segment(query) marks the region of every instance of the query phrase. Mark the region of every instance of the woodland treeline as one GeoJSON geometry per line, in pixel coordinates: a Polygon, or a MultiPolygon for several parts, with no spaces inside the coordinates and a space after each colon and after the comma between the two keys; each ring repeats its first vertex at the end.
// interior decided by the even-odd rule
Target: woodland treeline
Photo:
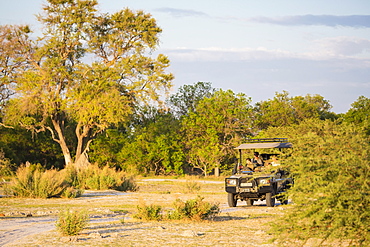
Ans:
{"type": "MultiPolygon", "coordinates": [[[[288,92],[277,93],[273,98],[252,105],[252,99],[244,94],[236,94],[230,90],[214,89],[210,83],[200,82],[192,85],[185,85],[179,88],[178,92],[170,96],[163,106],[144,105],[134,107],[133,113],[129,115],[126,121],[119,122],[116,126],[110,126],[94,139],[89,148],[88,155],[90,163],[96,163],[100,166],[107,165],[134,174],[176,175],[189,174],[196,168],[206,174],[211,173],[215,167],[219,167],[222,171],[229,171],[235,163],[236,154],[233,148],[249,138],[262,137],[288,137],[293,143],[303,137],[306,132],[292,134],[286,130],[304,123],[308,129],[318,124],[324,128],[328,123],[340,126],[353,123],[365,133],[370,134],[369,124],[370,100],[362,95],[353,103],[351,109],[346,114],[336,114],[330,111],[332,106],[321,95],[290,96],[288,92]],[[275,134],[265,134],[271,132],[275,134]]],[[[7,159],[14,169],[27,161],[34,164],[38,163],[47,168],[64,168],[65,162],[60,146],[52,138],[48,132],[37,132],[16,126],[13,128],[1,127],[0,143],[2,151],[3,159],[7,159]]],[[[71,150],[78,145],[73,132],[77,123],[69,121],[65,134],[69,139],[71,150]]],[[[343,145],[349,144],[343,139],[343,145]]],[[[73,150],[72,156],[76,155],[73,150]]]]}
{"type": "MultiPolygon", "coordinates": [[[[100,166],[109,166],[134,174],[187,174],[197,169],[207,175],[216,167],[227,171],[235,161],[234,147],[246,139],[260,135],[269,128],[287,128],[314,119],[324,124],[328,121],[338,124],[353,123],[369,132],[369,99],[361,95],[346,114],[336,114],[332,112],[330,102],[319,95],[291,96],[286,91],[278,92],[270,99],[252,105],[252,95],[214,88],[210,82],[201,82],[182,86],[175,94],[169,95],[174,75],[165,71],[171,62],[164,54],[153,56],[159,42],[159,36],[162,31],[150,14],[125,9],[112,14],[98,12],[98,2],[93,0],[59,1],[49,0],[37,18],[43,26],[42,35],[36,38],[28,25],[0,25],[0,118],[0,150],[3,163],[14,170],[27,161],[44,167],[61,169],[70,164],[83,167],[90,163],[96,163],[100,166]]],[[[275,137],[289,137],[276,132],[275,137]]],[[[299,137],[293,136],[293,142],[299,137]]]]}

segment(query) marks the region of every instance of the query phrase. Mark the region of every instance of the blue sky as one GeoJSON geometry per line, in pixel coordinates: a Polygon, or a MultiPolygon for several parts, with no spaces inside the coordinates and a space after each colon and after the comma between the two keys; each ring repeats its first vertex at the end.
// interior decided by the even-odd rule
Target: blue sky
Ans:
{"type": "MultiPolygon", "coordinates": [[[[126,7],[151,13],[163,31],[158,51],[170,57],[171,65],[169,69],[175,76],[173,93],[180,85],[193,84],[199,81],[211,82],[214,88],[230,89],[237,93],[242,92],[251,97],[254,103],[259,101],[273,98],[276,92],[288,91],[291,96],[318,94],[330,101],[334,112],[339,113],[346,112],[357,98],[362,95],[370,98],[370,0],[310,0],[258,0],[189,0],[185,1],[163,0],[100,0],[100,8],[102,12],[115,12],[126,7]]],[[[34,15],[40,13],[43,0],[0,0],[0,24],[30,24],[37,28],[37,22],[34,15]]]]}

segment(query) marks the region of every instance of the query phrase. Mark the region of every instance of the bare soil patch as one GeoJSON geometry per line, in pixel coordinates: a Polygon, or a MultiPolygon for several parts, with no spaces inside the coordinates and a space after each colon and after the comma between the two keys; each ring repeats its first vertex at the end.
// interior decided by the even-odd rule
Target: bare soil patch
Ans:
{"type": "Polygon", "coordinates": [[[240,202],[236,208],[228,208],[227,203],[227,195],[224,191],[223,181],[196,181],[200,186],[200,190],[193,193],[186,193],[186,180],[171,180],[167,179],[157,180],[144,179],[139,181],[140,191],[126,193],[114,191],[86,191],[83,197],[72,199],[38,199],[0,198],[0,214],[6,215],[0,218],[0,246],[234,246],[279,246],[269,240],[273,237],[267,233],[268,228],[266,224],[285,211],[289,206],[266,207],[265,202],[258,202],[256,206],[248,207],[245,202],[240,202]],[[184,221],[162,221],[144,222],[136,220],[131,216],[136,212],[138,203],[161,205],[165,209],[170,209],[176,199],[186,200],[193,199],[200,194],[206,202],[219,203],[221,212],[214,220],[198,222],[184,221]],[[64,237],[56,230],[55,225],[58,213],[67,208],[78,210],[88,210],[90,217],[90,222],[87,228],[79,235],[75,237],[64,237]]]}

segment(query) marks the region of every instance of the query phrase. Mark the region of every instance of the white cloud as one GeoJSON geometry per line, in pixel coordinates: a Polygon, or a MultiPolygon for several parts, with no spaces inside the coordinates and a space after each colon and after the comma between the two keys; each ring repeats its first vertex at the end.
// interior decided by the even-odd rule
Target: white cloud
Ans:
{"type": "Polygon", "coordinates": [[[366,55],[364,54],[370,55],[370,40],[361,38],[351,37],[345,37],[341,36],[343,37],[338,37],[326,38],[314,41],[315,46],[317,47],[317,51],[323,54],[330,56],[342,57],[357,56],[366,55]]]}
{"type": "Polygon", "coordinates": [[[218,48],[214,47],[194,49],[184,48],[170,49],[161,51],[172,59],[185,62],[208,61],[212,62],[223,61],[242,61],[265,60],[292,59],[315,60],[350,59],[362,60],[365,64],[369,60],[370,54],[370,40],[364,39],[358,39],[346,37],[340,37],[336,38],[328,38],[317,40],[312,43],[311,51],[301,53],[291,52],[279,49],[268,49],[264,47],[255,48],[230,49],[218,48]]]}
{"type": "Polygon", "coordinates": [[[270,50],[262,47],[255,49],[250,48],[234,49],[226,49],[214,47],[208,48],[192,49],[182,48],[167,50],[164,52],[170,57],[179,60],[188,62],[195,61],[232,61],[255,60],[267,60],[298,57],[296,54],[290,52],[279,50],[270,50]]]}
{"type": "Polygon", "coordinates": [[[248,21],[273,24],[279,25],[290,26],[306,26],[319,25],[335,27],[338,26],[352,27],[369,28],[370,26],[370,15],[349,15],[345,16],[327,15],[297,15],[295,16],[291,16],[273,17],[275,18],[269,17],[264,17],[264,16],[249,18],[248,21]]]}
{"type": "Polygon", "coordinates": [[[172,16],[177,18],[182,17],[201,17],[206,16],[208,15],[203,12],[197,11],[189,9],[184,9],[170,8],[166,7],[164,8],[160,8],[154,9],[158,12],[161,12],[166,13],[172,16]]]}

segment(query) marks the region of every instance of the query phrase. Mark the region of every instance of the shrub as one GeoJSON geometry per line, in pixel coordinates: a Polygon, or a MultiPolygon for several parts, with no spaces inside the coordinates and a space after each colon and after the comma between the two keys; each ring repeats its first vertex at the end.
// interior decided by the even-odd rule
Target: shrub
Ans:
{"type": "Polygon", "coordinates": [[[4,153],[1,149],[0,151],[0,177],[10,177],[14,175],[15,168],[15,164],[12,164],[10,160],[11,159],[6,158],[4,153]]]}
{"type": "Polygon", "coordinates": [[[370,139],[359,126],[329,121],[308,120],[299,125],[282,128],[272,128],[266,131],[264,135],[274,136],[278,135],[289,137],[294,146],[294,153],[287,159],[286,163],[295,179],[294,185],[288,192],[288,196],[295,202],[282,218],[275,220],[273,224],[273,231],[281,241],[293,242],[298,238],[304,241],[311,238],[318,238],[324,242],[334,239],[345,241],[349,240],[364,246],[370,246],[370,199],[369,195],[370,187],[370,181],[369,177],[370,171],[370,139]]]}
{"type": "Polygon", "coordinates": [[[134,177],[127,177],[129,178],[124,177],[123,179],[122,177],[121,183],[116,186],[116,190],[121,191],[137,191],[138,189],[138,187],[135,181],[134,177]]]}
{"type": "Polygon", "coordinates": [[[79,234],[84,228],[87,224],[89,219],[88,214],[84,211],[72,211],[68,210],[64,211],[59,214],[59,217],[56,224],[57,230],[63,234],[61,235],[70,236],[71,236],[79,234]]]}
{"type": "Polygon", "coordinates": [[[72,187],[67,187],[63,192],[61,196],[65,198],[76,198],[82,196],[82,195],[84,191],[81,189],[76,188],[72,187]]]}
{"type": "Polygon", "coordinates": [[[80,178],[79,173],[76,168],[76,167],[72,165],[68,165],[65,169],[61,171],[63,174],[65,181],[69,186],[77,188],[82,188],[84,183],[84,181],[80,178]]]}
{"type": "Polygon", "coordinates": [[[190,181],[188,180],[183,184],[182,188],[184,193],[194,193],[200,191],[201,187],[201,186],[198,182],[194,181],[190,181]]]}
{"type": "Polygon", "coordinates": [[[220,209],[218,204],[213,204],[203,201],[204,198],[200,196],[196,196],[198,198],[189,200],[184,202],[178,199],[174,202],[174,211],[168,213],[167,217],[170,219],[179,220],[183,219],[198,220],[203,220],[212,218],[219,213],[220,209]]]}
{"type": "Polygon", "coordinates": [[[78,183],[82,188],[89,189],[100,190],[113,189],[121,191],[129,191],[127,190],[133,191],[137,190],[137,185],[132,177],[126,178],[126,174],[123,172],[117,171],[113,168],[106,166],[102,169],[97,165],[90,165],[87,169],[79,172],[78,175],[78,183]]]}
{"type": "Polygon", "coordinates": [[[150,220],[154,220],[158,221],[162,219],[162,213],[161,215],[162,209],[162,207],[157,205],[153,205],[145,206],[147,205],[143,205],[141,206],[137,206],[138,212],[137,214],[133,215],[134,218],[139,219],[150,221],[150,220]]]}
{"type": "Polygon", "coordinates": [[[7,193],[19,197],[44,198],[48,198],[61,195],[66,187],[64,181],[64,177],[54,169],[50,170],[43,171],[39,166],[31,165],[27,165],[19,168],[16,173],[16,176],[9,185],[6,186],[5,191],[7,193]]]}

